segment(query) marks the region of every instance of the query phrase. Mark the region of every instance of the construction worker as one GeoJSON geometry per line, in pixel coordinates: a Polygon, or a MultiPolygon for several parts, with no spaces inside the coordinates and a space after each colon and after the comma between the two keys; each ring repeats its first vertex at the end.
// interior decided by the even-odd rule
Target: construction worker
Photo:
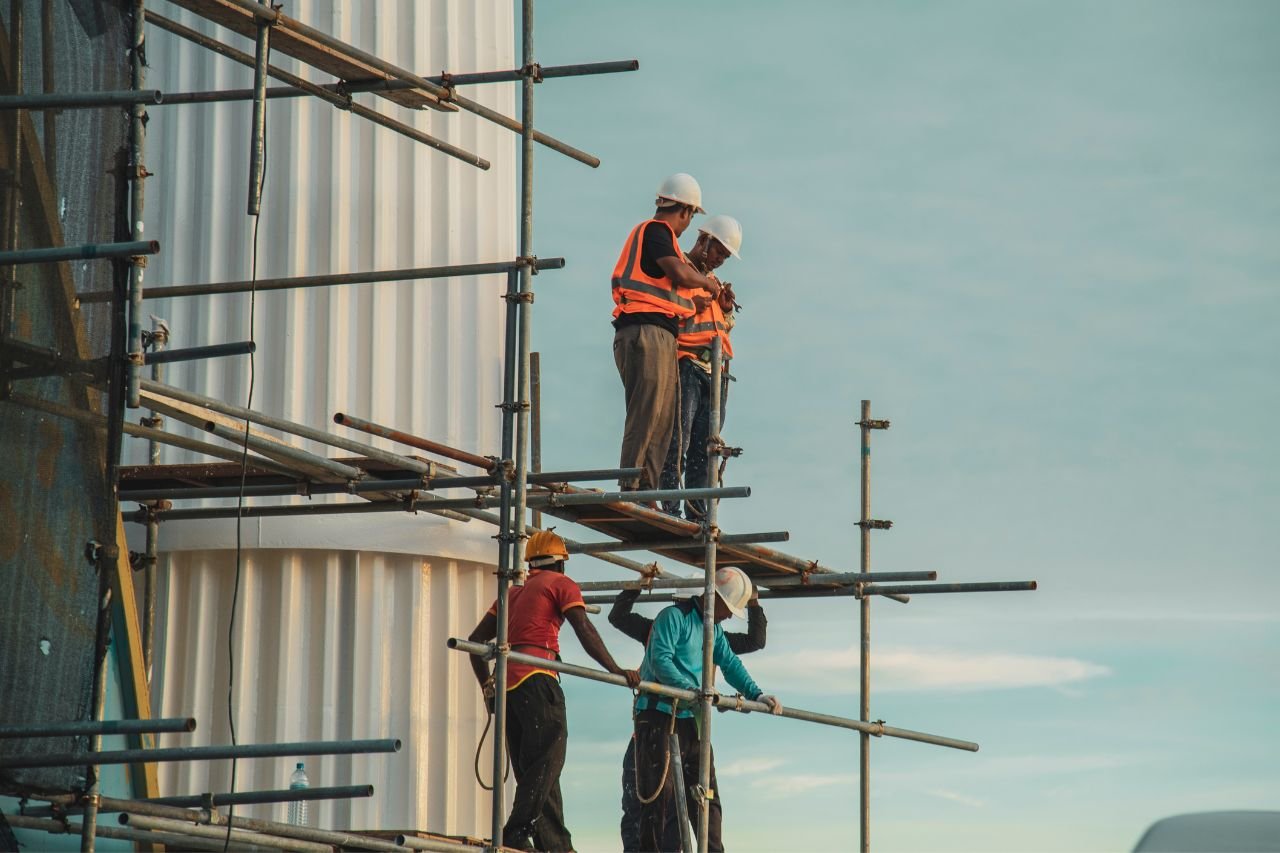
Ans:
{"type": "MultiPolygon", "coordinates": [[[[637,794],[635,764],[635,736],[629,740],[624,757],[622,776],[622,805],[621,834],[624,853],[633,853],[640,850],[640,817],[642,805],[637,794]]],[[[647,644],[654,620],[632,612],[641,592],[638,588],[620,592],[608,616],[610,625],[640,643],[647,644]]],[[[738,656],[765,649],[767,635],[767,621],[763,608],[759,603],[757,591],[753,588],[747,607],[748,629],[746,633],[725,632],[725,637],[731,650],[738,656]]],[[[676,813],[673,808],[665,814],[663,837],[667,839],[680,837],[676,813]]]]}
{"type": "MultiPolygon", "coordinates": [[[[672,436],[660,482],[661,489],[680,488],[682,469],[685,488],[708,487],[708,439],[712,431],[710,422],[711,394],[711,346],[715,339],[720,338],[723,356],[719,421],[716,431],[723,427],[728,389],[728,363],[733,354],[730,338],[736,302],[732,286],[723,282],[718,298],[695,297],[697,312],[681,324],[677,342],[680,400],[672,436]]],[[[715,215],[700,226],[698,239],[686,258],[701,274],[710,275],[731,256],[739,258],[743,232],[738,221],[729,215],[715,215]]],[[[704,513],[703,501],[686,501],[685,514],[689,520],[700,521],[704,513]]],[[[679,516],[679,501],[667,501],[663,508],[670,514],[679,516]]]]}
{"type": "Polygon", "coordinates": [[[719,282],[696,271],[687,261],[677,242],[696,213],[704,213],[700,187],[694,177],[681,173],[666,178],[658,189],[654,216],[631,229],[612,274],[614,358],[625,391],[626,417],[620,453],[620,468],[642,468],[640,478],[620,481],[624,490],[657,488],[666,458],[677,404],[678,375],[676,340],[679,322],[696,313],[693,297],[697,292],[713,298],[720,294],[719,282]]]}
{"type": "MultiPolygon", "coordinates": [[[[564,695],[555,671],[512,661],[507,666],[507,744],[516,780],[516,790],[503,833],[505,847],[546,851],[572,851],[572,836],[565,825],[559,777],[565,761],[568,729],[564,695]]],[[[550,531],[538,531],[529,538],[524,554],[530,570],[526,584],[511,589],[508,606],[508,641],[512,651],[550,660],[558,660],[560,627],[568,620],[586,652],[610,673],[624,676],[633,688],[640,682],[636,671],[619,668],[588,618],[579,586],[563,573],[568,554],[563,538],[550,531]]],[[[491,714],[494,710],[495,682],[485,658],[471,654],[471,664],[491,714]]],[[[468,638],[473,642],[486,643],[497,637],[496,600],[468,638]]]]}
{"type": "MultiPolygon", "coordinates": [[[[643,692],[636,698],[634,715],[638,796],[642,804],[640,823],[640,849],[644,851],[667,851],[679,849],[679,839],[664,837],[667,813],[676,809],[673,780],[668,769],[669,762],[683,770],[690,819],[696,827],[702,802],[698,795],[700,751],[704,748],[696,719],[698,706],[643,692]],[[673,730],[679,738],[680,756],[670,757],[668,736],[673,730]]],[[[666,607],[655,619],[640,670],[641,679],[687,690],[701,691],[703,652],[703,616],[701,596],[666,607]]],[[[752,594],[752,583],[739,568],[729,567],[716,570],[715,582],[713,663],[720,668],[728,682],[745,697],[767,704],[773,713],[780,714],[783,708],[776,697],[762,693],[730,646],[719,623],[731,615],[741,617],[752,594]]],[[[712,764],[709,795],[708,850],[723,851],[721,836],[722,807],[712,764]]]]}

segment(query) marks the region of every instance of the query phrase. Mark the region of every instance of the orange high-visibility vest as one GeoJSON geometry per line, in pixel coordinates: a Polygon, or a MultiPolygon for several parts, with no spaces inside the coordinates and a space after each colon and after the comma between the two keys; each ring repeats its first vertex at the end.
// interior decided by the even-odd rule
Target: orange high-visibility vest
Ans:
{"type": "Polygon", "coordinates": [[[717,299],[711,299],[710,304],[694,316],[685,320],[681,324],[677,341],[679,359],[694,358],[710,361],[709,348],[716,337],[720,337],[722,344],[722,355],[725,360],[731,359],[733,355],[729,332],[722,309],[717,299]]]}
{"type": "Polygon", "coordinates": [[[695,309],[693,301],[678,294],[673,282],[665,275],[655,278],[646,274],[641,267],[640,261],[645,227],[651,223],[657,222],[667,229],[671,236],[672,244],[680,261],[685,263],[685,257],[679,246],[673,229],[664,221],[650,219],[635,227],[627,239],[612,274],[612,292],[615,305],[613,315],[615,319],[625,313],[660,313],[680,320],[693,316],[695,309]]]}

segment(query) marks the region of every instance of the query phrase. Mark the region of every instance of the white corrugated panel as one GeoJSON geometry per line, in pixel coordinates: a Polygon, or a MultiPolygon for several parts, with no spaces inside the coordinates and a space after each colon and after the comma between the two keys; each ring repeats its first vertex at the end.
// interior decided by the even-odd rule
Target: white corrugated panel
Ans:
{"type": "MultiPolygon", "coordinates": [[[[254,520],[243,524],[244,568],[236,617],[233,707],[240,742],[398,736],[406,745],[396,756],[316,758],[307,762],[313,785],[372,783],[378,791],[372,800],[319,805],[314,823],[334,827],[420,829],[487,835],[489,802],[472,779],[472,760],[484,713],[466,658],[444,647],[447,636],[468,633],[492,597],[493,528],[388,512],[361,516],[254,520]]],[[[258,344],[251,407],[404,453],[407,449],[334,426],[330,418],[340,410],[486,455],[498,453],[504,278],[490,277],[276,291],[257,295],[252,325],[248,294],[146,302],[148,311],[169,321],[174,349],[251,338],[258,344]]],[[[274,99],[268,103],[266,184],[258,240],[257,277],[269,278],[505,260],[516,256],[515,135],[469,114],[411,111],[368,94],[359,101],[492,161],[484,172],[313,99],[274,99]]],[[[153,108],[148,129],[146,235],[164,246],[146,272],[146,286],[250,279],[254,221],[247,214],[250,102],[153,108]]],[[[201,722],[193,743],[227,743],[227,630],[234,572],[235,526],[226,521],[164,524],[160,536],[165,581],[155,674],[158,715],[193,714],[201,722]]],[[[291,16],[421,74],[514,68],[513,4],[401,0],[361,3],[301,0],[286,10],[291,16]]],[[[149,87],[169,92],[249,87],[251,71],[154,28],[148,28],[149,87]]],[[[244,406],[251,384],[247,357],[170,365],[166,382],[244,406]]],[[[165,794],[228,790],[229,764],[215,762],[166,766],[161,779],[165,794]]],[[[237,790],[283,787],[293,766],[287,760],[240,761],[237,790]]],[[[471,87],[466,94],[508,115],[515,115],[515,85],[471,87]]],[[[170,6],[161,12],[252,53],[252,43],[170,6]]],[[[331,79],[275,54],[271,61],[320,83],[331,79]]],[[[165,448],[162,463],[196,461],[192,454],[165,448]]],[[[341,457],[345,452],[294,440],[310,452],[341,457]]],[[[146,459],[140,442],[129,449],[132,463],[146,459]]],[[[280,806],[249,813],[283,818],[280,806]]]]}
{"type": "MultiPolygon", "coordinates": [[[[238,743],[266,743],[399,737],[404,742],[400,753],[304,758],[312,786],[373,783],[377,792],[373,798],[312,803],[311,825],[332,828],[428,829],[453,834],[487,835],[489,805],[474,780],[473,761],[485,716],[466,656],[445,649],[449,636],[466,636],[492,598],[491,575],[483,565],[395,554],[264,550],[249,553],[243,562],[232,645],[235,677],[231,699],[238,743]]],[[[166,736],[161,745],[227,744],[232,740],[227,716],[228,642],[235,562],[233,551],[172,553],[167,560],[161,599],[169,603],[157,627],[157,658],[163,662],[155,700],[161,716],[197,715],[200,724],[194,735],[166,736]]],[[[230,761],[162,763],[160,786],[164,794],[230,790],[230,761]]],[[[260,790],[287,787],[293,759],[254,759],[238,761],[235,790],[260,790]]],[[[236,813],[284,820],[285,805],[238,808],[236,813]]],[[[493,758],[487,747],[480,766],[487,782],[493,758]]]]}

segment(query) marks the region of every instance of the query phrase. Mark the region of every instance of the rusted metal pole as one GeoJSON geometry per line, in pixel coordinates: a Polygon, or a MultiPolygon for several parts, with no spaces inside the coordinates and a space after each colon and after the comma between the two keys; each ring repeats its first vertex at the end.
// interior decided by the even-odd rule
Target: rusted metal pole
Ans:
{"type": "MultiPolygon", "coordinates": [[[[142,638],[145,678],[151,684],[153,669],[154,634],[156,605],[159,520],[153,517],[146,523],[146,532],[144,566],[144,588],[142,638]]],[[[152,316],[152,326],[150,341],[152,353],[164,352],[169,340],[169,329],[164,320],[152,316]]],[[[151,465],[159,464],[162,444],[153,437],[148,442],[148,457],[151,465]]],[[[152,380],[155,384],[162,384],[165,378],[166,368],[164,361],[152,361],[152,380]]],[[[145,426],[157,430],[163,427],[163,415],[153,412],[151,417],[145,419],[145,426]]]]}
{"type": "MultiPolygon", "coordinates": [[[[263,97],[270,98],[286,94],[315,96],[335,107],[349,112],[469,164],[487,170],[491,164],[483,158],[438,139],[353,101],[349,93],[339,92],[336,86],[322,86],[268,64],[266,70],[268,74],[289,84],[284,93],[277,89],[264,89],[263,97]]],[[[232,60],[256,69],[255,57],[171,20],[148,12],[147,21],[161,28],[232,60]]],[[[217,102],[227,100],[256,100],[257,89],[205,93],[175,93],[167,103],[172,104],[217,102]]],[[[165,95],[157,93],[163,100],[165,95]]]]}
{"type": "Polygon", "coordinates": [[[481,468],[492,473],[500,469],[500,460],[471,453],[369,421],[344,413],[336,413],[333,417],[334,423],[374,435],[481,468]]]}
{"type": "MultiPolygon", "coordinates": [[[[74,260],[99,260],[127,258],[157,253],[160,249],[160,242],[137,239],[124,242],[54,247],[46,247],[0,252],[0,266],[47,263],[74,260]]],[[[111,301],[107,298],[99,301],[111,301]]]]}
{"type": "MultiPolygon", "coordinates": [[[[711,761],[712,757],[711,728],[715,676],[714,653],[715,610],[716,604],[715,582],[717,555],[717,537],[718,499],[711,499],[706,502],[704,535],[706,539],[704,562],[702,677],[701,694],[701,722],[699,734],[699,787],[696,793],[701,807],[698,816],[698,848],[701,853],[708,853],[710,800],[719,794],[711,790],[711,761]]],[[[723,365],[721,339],[717,337],[712,341],[710,404],[708,423],[708,488],[714,488],[718,485],[720,441],[721,386],[723,365]]]]}

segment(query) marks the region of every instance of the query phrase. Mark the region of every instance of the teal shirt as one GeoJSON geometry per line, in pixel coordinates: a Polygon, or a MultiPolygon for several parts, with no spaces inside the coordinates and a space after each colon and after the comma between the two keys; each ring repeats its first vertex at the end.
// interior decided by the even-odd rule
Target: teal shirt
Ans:
{"type": "MultiPolygon", "coordinates": [[[[701,690],[703,617],[699,607],[683,603],[664,608],[654,622],[640,670],[641,679],[679,688],[696,691],[701,690]]],[[[717,624],[714,628],[713,662],[720,668],[729,684],[749,699],[757,699],[763,692],[753,680],[737,655],[732,651],[721,627],[717,624]]],[[[669,713],[673,699],[641,693],[634,704],[637,711],[653,708],[669,713]]],[[[690,708],[680,708],[676,715],[682,717],[693,717],[695,712],[690,708]]]]}

